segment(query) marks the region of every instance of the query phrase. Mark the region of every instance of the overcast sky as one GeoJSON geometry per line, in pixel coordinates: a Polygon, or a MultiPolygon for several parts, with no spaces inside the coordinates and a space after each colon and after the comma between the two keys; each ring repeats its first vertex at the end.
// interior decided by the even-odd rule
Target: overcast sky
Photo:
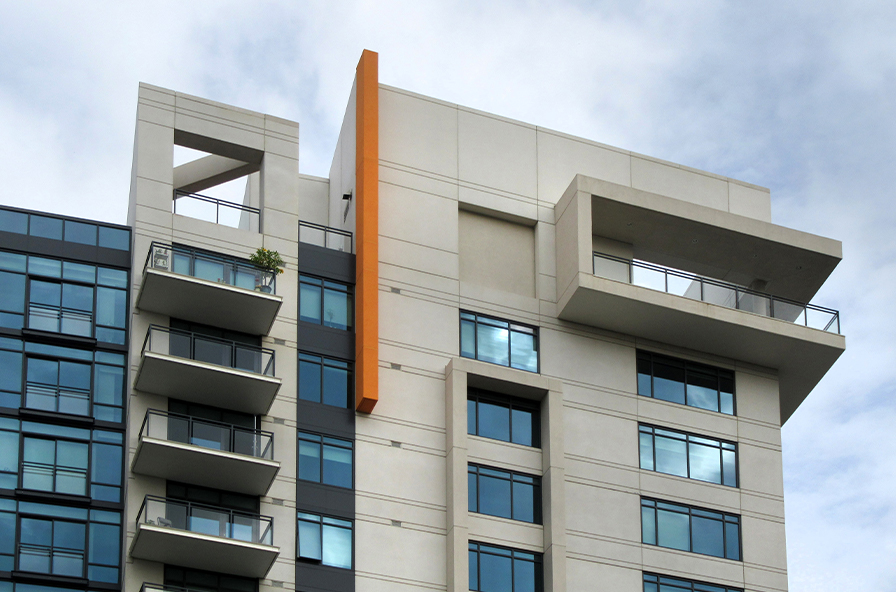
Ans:
{"type": "Polygon", "coordinates": [[[380,53],[380,82],[771,188],[773,222],[843,241],[844,260],[814,301],[840,310],[849,350],[783,429],[789,574],[791,591],[896,590],[896,312],[896,208],[892,196],[896,166],[896,3],[817,0],[731,2],[515,1],[224,2],[0,2],[0,203],[125,223],[138,81],[142,81],[300,122],[300,170],[304,173],[326,176],[358,58],[365,47],[380,53]]]}

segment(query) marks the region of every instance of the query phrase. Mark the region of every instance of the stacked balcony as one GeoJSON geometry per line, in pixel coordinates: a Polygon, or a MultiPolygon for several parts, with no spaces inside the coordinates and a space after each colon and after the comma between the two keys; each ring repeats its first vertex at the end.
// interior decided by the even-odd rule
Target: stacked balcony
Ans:
{"type": "Polygon", "coordinates": [[[272,484],[280,465],[273,458],[274,446],[272,433],[162,411],[148,410],[142,426],[132,468],[133,472],[175,481],[252,495],[264,495],[272,484]]]}
{"type": "Polygon", "coordinates": [[[228,509],[146,495],[138,516],[136,533],[131,548],[131,555],[136,558],[209,571],[256,578],[264,577],[279,554],[279,549],[273,545],[273,523],[270,517],[234,511],[228,509]]]}
{"type": "Polygon", "coordinates": [[[808,303],[840,260],[839,242],[710,208],[578,175],[555,207],[557,253],[558,315],[561,319],[754,364],[779,371],[781,422],[785,421],[846,348],[837,311],[808,303]]]}
{"type": "Polygon", "coordinates": [[[138,308],[172,317],[255,335],[268,334],[282,303],[282,297],[276,294],[276,276],[273,272],[260,269],[238,259],[213,255],[197,250],[155,242],[151,245],[144,269],[143,279],[137,302],[138,308]]]}

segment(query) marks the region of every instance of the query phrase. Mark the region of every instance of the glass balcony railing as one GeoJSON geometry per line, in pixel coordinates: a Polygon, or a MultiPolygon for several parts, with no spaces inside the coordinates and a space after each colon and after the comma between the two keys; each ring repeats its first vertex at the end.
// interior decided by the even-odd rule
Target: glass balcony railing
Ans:
{"type": "Polygon", "coordinates": [[[593,252],[593,271],[594,275],[729,308],[746,311],[832,333],[840,333],[839,311],[810,304],[800,303],[713,279],[678,270],[641,261],[627,259],[601,253],[593,252]]]}
{"type": "Polygon", "coordinates": [[[275,373],[275,354],[273,350],[207,336],[197,333],[151,325],[148,330],[142,350],[143,354],[150,352],[179,357],[273,377],[275,373]]]}
{"type": "Polygon", "coordinates": [[[173,198],[172,212],[181,215],[235,228],[258,232],[260,216],[260,209],[208,196],[175,190],[173,198]]]}
{"type": "Polygon", "coordinates": [[[302,242],[349,253],[353,253],[353,236],[351,232],[306,221],[299,221],[299,241],[302,242]]]}
{"type": "Polygon", "coordinates": [[[165,271],[246,289],[276,294],[276,274],[256,267],[249,262],[230,257],[216,255],[180,246],[174,246],[158,242],[152,242],[144,267],[144,271],[149,268],[165,271]]]}
{"type": "Polygon", "coordinates": [[[193,445],[209,449],[247,455],[262,459],[273,460],[274,447],[272,433],[179,414],[151,409],[147,413],[140,432],[141,439],[145,437],[193,445]]]}
{"type": "Polygon", "coordinates": [[[211,506],[153,496],[146,496],[138,514],[136,523],[170,528],[246,542],[265,545],[273,545],[273,522],[271,517],[247,513],[211,506]]]}

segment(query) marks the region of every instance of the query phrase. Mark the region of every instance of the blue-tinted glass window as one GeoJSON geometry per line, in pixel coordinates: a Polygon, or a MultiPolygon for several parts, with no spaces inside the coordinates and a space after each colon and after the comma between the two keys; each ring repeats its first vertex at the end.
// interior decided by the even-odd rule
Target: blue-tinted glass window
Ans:
{"type": "Polygon", "coordinates": [[[493,468],[470,464],[468,470],[469,511],[532,523],[541,523],[541,478],[493,468]]]}
{"type": "Polygon", "coordinates": [[[71,577],[84,577],[85,568],[86,524],[62,520],[22,517],[20,521],[20,542],[18,552],[18,570],[71,577]]]}
{"type": "Polygon", "coordinates": [[[20,234],[28,234],[28,215],[24,213],[0,209],[0,231],[10,232],[20,234]]]}
{"type": "Polygon", "coordinates": [[[739,530],[740,516],[648,499],[642,499],[642,543],[736,560],[740,560],[740,535],[739,530]]]}
{"type": "Polygon", "coordinates": [[[352,488],[352,442],[346,440],[302,432],[299,432],[299,479],[347,488],[352,488]]]}
{"type": "Polygon", "coordinates": [[[94,246],[97,244],[97,228],[95,224],[84,223],[70,220],[64,222],[64,241],[94,246]]]}
{"type": "Polygon", "coordinates": [[[126,251],[130,249],[130,235],[129,230],[99,226],[99,246],[102,247],[126,251]]]}
{"type": "Polygon", "coordinates": [[[639,441],[641,468],[674,475],[736,487],[737,479],[736,444],[719,440],[692,435],[687,433],[641,425],[639,429],[639,441]]]}
{"type": "Polygon", "coordinates": [[[471,591],[492,592],[540,592],[544,589],[542,561],[541,555],[518,550],[471,542],[469,542],[469,585],[471,591]]]}
{"type": "Polygon", "coordinates": [[[0,571],[12,571],[14,568],[14,563],[16,536],[16,523],[15,502],[9,500],[13,507],[11,509],[6,507],[0,508],[0,571]]]}
{"type": "Polygon", "coordinates": [[[540,419],[538,406],[536,402],[506,396],[476,389],[470,389],[468,395],[468,433],[480,436],[527,446],[540,447],[540,419]]]}
{"type": "Polygon", "coordinates": [[[297,558],[339,568],[352,569],[352,553],[353,545],[351,521],[336,518],[298,512],[297,558]]]}
{"type": "Polygon", "coordinates": [[[537,328],[470,312],[460,312],[460,355],[499,365],[507,366],[533,372],[538,372],[538,335],[537,328]]]}
{"type": "Polygon", "coordinates": [[[307,354],[299,354],[299,399],[307,401],[316,402],[338,407],[345,408],[349,406],[349,402],[351,387],[350,366],[348,362],[307,354]]]}
{"type": "Polygon", "coordinates": [[[10,339],[0,338],[0,406],[16,408],[20,407],[22,384],[22,376],[23,358],[21,341],[10,339]]]}
{"type": "Polygon", "coordinates": [[[4,418],[0,418],[0,489],[15,489],[18,484],[19,460],[19,424],[18,420],[4,418]]]}
{"type": "Polygon", "coordinates": [[[743,589],[718,585],[675,577],[670,577],[645,573],[643,576],[643,592],[743,592],[743,589]]]}
{"type": "Polygon", "coordinates": [[[734,375],[732,371],[642,351],[637,354],[638,392],[641,395],[730,415],[735,415],[734,375]]]}
{"type": "Polygon", "coordinates": [[[33,236],[53,239],[62,240],[63,236],[63,221],[60,219],[30,214],[30,235],[33,236]]]}
{"type": "Polygon", "coordinates": [[[27,489],[45,491],[76,495],[87,495],[87,473],[89,452],[88,443],[30,437],[24,437],[23,442],[22,465],[22,488],[27,489]]]}
{"type": "Polygon", "coordinates": [[[300,314],[300,320],[340,329],[347,330],[352,327],[353,315],[352,295],[350,286],[327,280],[301,275],[300,280],[300,292],[299,296],[300,314]]]}

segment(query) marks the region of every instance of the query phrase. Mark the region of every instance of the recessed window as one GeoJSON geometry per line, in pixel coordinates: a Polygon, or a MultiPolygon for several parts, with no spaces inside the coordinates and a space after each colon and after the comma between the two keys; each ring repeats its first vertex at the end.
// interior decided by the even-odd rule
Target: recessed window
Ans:
{"type": "Polygon", "coordinates": [[[185,590],[201,590],[205,592],[258,592],[258,579],[241,577],[218,573],[184,568],[165,564],[164,569],[164,582],[165,587],[179,588],[185,590]]]}
{"type": "Polygon", "coordinates": [[[534,327],[479,314],[461,311],[460,316],[460,333],[461,339],[460,356],[533,372],[539,371],[538,349],[538,329],[534,327]]]}
{"type": "Polygon", "coordinates": [[[350,407],[349,403],[352,383],[351,378],[350,363],[343,361],[309,354],[299,353],[299,400],[319,403],[342,408],[350,407]]]}
{"type": "Polygon", "coordinates": [[[352,569],[352,522],[348,520],[298,512],[297,555],[299,559],[339,568],[352,569]]]}
{"type": "Polygon", "coordinates": [[[543,592],[543,572],[541,555],[524,551],[479,543],[469,542],[469,591],[490,592],[497,591],[506,592],[543,592]]]}
{"type": "Polygon", "coordinates": [[[353,313],[351,290],[349,286],[328,280],[302,275],[300,277],[299,312],[301,321],[309,322],[344,330],[351,329],[353,313]]]}
{"type": "Polygon", "coordinates": [[[352,442],[336,438],[302,432],[298,433],[298,477],[302,480],[347,488],[352,488],[352,442]]]}
{"type": "Polygon", "coordinates": [[[638,391],[640,395],[731,415],[735,415],[734,372],[648,352],[639,351],[637,357],[638,391]]]}
{"type": "Polygon", "coordinates": [[[541,523],[541,477],[533,476],[477,465],[471,463],[468,467],[468,511],[532,523],[541,523]]]}
{"type": "Polygon", "coordinates": [[[736,515],[643,498],[641,502],[642,522],[642,542],[646,544],[735,560],[740,560],[740,517],[736,515]]]}
{"type": "Polygon", "coordinates": [[[534,402],[471,388],[468,393],[468,434],[534,447],[540,447],[540,416],[538,404],[534,402]]]}
{"type": "Polygon", "coordinates": [[[728,442],[650,426],[639,425],[640,468],[644,469],[733,487],[737,487],[737,453],[736,444],[728,442]]]}
{"type": "Polygon", "coordinates": [[[643,576],[643,592],[743,592],[742,589],[677,578],[645,573],[643,576]]]}

